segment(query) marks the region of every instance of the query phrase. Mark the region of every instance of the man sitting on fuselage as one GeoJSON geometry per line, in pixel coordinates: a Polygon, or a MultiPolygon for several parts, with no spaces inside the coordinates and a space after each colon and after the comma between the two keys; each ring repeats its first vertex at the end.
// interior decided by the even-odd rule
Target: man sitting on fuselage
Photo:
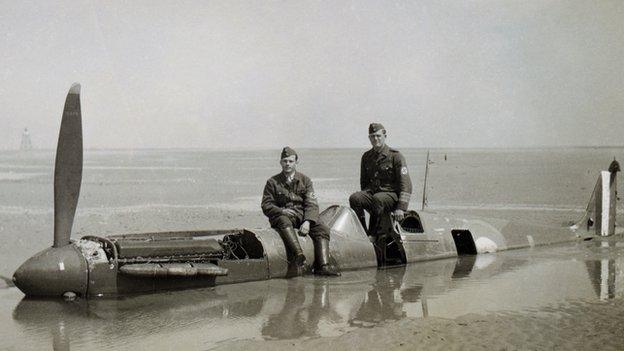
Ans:
{"type": "Polygon", "coordinates": [[[371,123],[369,127],[369,138],[372,148],[364,153],[361,160],[360,182],[361,190],[352,194],[349,200],[350,204],[369,236],[376,236],[380,219],[383,213],[391,212],[397,221],[401,221],[408,207],[412,189],[411,181],[405,159],[399,151],[386,145],[386,131],[383,125],[379,123],[371,123]],[[368,211],[370,215],[369,225],[367,230],[364,210],[368,211]]]}
{"type": "Polygon", "coordinates": [[[298,154],[288,146],[282,150],[280,162],[283,171],[267,180],[264,190],[261,205],[263,212],[269,219],[271,226],[277,230],[291,254],[297,266],[302,267],[306,260],[294,229],[299,228],[300,235],[304,236],[309,234],[314,244],[315,260],[316,266],[313,272],[318,275],[340,275],[329,263],[329,251],[330,229],[324,224],[319,222],[319,208],[311,179],[296,170],[298,162],[298,154]]]}

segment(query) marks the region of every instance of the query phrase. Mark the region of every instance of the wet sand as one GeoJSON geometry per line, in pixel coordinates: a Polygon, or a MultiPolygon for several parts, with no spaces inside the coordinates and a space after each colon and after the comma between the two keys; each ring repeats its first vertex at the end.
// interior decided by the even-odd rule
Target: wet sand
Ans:
{"type": "Polygon", "coordinates": [[[118,299],[96,299],[67,302],[59,300],[22,299],[21,293],[14,288],[0,290],[0,318],[3,347],[12,350],[37,350],[53,345],[55,350],[109,349],[124,350],[149,349],[229,350],[356,349],[470,349],[523,350],[580,349],[621,350],[624,334],[622,323],[624,311],[624,239],[619,236],[605,240],[595,240],[418,263],[396,268],[381,270],[372,269],[346,272],[339,278],[320,278],[311,276],[219,286],[211,288],[122,297],[118,299]]]}
{"type": "Polygon", "coordinates": [[[624,299],[615,299],[603,302],[578,301],[564,305],[558,305],[526,313],[513,312],[486,314],[469,314],[453,319],[446,319],[433,317],[424,319],[409,319],[389,323],[369,329],[359,329],[340,336],[302,340],[258,341],[243,341],[221,345],[215,349],[232,350],[349,350],[354,349],[383,350],[411,350],[416,349],[433,350],[624,350],[624,327],[621,322],[624,315],[624,299]]]}
{"type": "MultiPolygon", "coordinates": [[[[26,300],[18,290],[0,279],[0,349],[14,350],[65,349],[167,350],[172,349],[398,349],[603,349],[624,350],[624,238],[610,238],[605,247],[598,241],[483,255],[471,260],[440,260],[392,270],[347,272],[335,280],[306,277],[106,300],[78,301],[74,303],[26,300]]],[[[87,154],[85,177],[72,237],[138,232],[268,226],[258,207],[263,180],[276,171],[277,163],[263,151],[252,155],[207,153],[198,155],[162,151],[138,155],[118,153],[87,154]],[[228,167],[214,168],[221,163],[242,165],[243,172],[226,172],[228,167]]],[[[612,160],[612,150],[581,150],[580,154],[563,151],[489,151],[449,153],[449,162],[437,161],[430,175],[430,206],[443,213],[527,220],[537,224],[562,225],[581,217],[600,166],[612,160]]],[[[0,179],[0,234],[5,239],[0,247],[0,275],[8,278],[23,260],[50,245],[52,237],[51,153],[25,162],[12,155],[0,159],[0,170],[12,175],[0,179]],[[30,176],[36,171],[44,175],[30,176]]],[[[314,177],[322,208],[332,204],[346,204],[346,197],[355,186],[351,169],[356,169],[359,151],[307,150],[304,172],[314,177]]],[[[412,170],[418,170],[424,154],[421,149],[406,152],[412,170]]],[[[414,189],[422,187],[422,178],[414,174],[414,189]]],[[[419,196],[415,196],[410,207],[419,208],[419,196]]]]}
{"type": "Polygon", "coordinates": [[[368,329],[358,329],[340,336],[302,340],[242,341],[222,344],[215,348],[221,350],[345,350],[357,349],[378,350],[411,350],[416,349],[431,350],[624,350],[624,328],[622,321],[624,314],[624,300],[620,298],[602,302],[577,301],[563,305],[558,305],[526,313],[511,312],[486,314],[467,314],[454,319],[435,318],[417,319],[409,319],[388,323],[368,329]]]}

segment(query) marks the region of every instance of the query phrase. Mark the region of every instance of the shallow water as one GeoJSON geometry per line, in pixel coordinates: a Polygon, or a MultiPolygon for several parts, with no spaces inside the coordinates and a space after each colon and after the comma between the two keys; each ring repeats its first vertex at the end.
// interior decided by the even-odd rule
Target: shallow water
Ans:
{"type": "Polygon", "coordinates": [[[51,349],[123,349],[206,349],[235,340],[252,339],[289,339],[340,335],[356,328],[371,328],[381,323],[408,318],[444,317],[451,318],[471,313],[506,311],[558,313],[557,306],[578,301],[600,300],[624,297],[624,241],[593,241],[426,262],[384,270],[366,270],[346,272],[339,278],[320,278],[311,276],[222,286],[214,288],[161,293],[112,299],[96,299],[71,302],[22,299],[22,295],[15,288],[0,290],[0,316],[2,347],[8,349],[30,350],[51,349]]]}
{"type": "MultiPolygon", "coordinates": [[[[282,339],[337,335],[356,328],[370,328],[382,322],[411,317],[454,317],[473,312],[504,311],[541,311],[545,307],[581,300],[600,300],[624,296],[623,242],[588,242],[421,263],[394,269],[347,272],[339,279],[305,277],[131,297],[73,302],[22,300],[22,293],[0,281],[0,349],[123,349],[152,348],[205,349],[239,339],[282,339]]],[[[86,151],[82,191],[72,237],[87,235],[162,230],[206,229],[267,226],[259,208],[260,195],[266,178],[279,171],[276,151],[225,152],[192,150],[152,151],[86,151]]],[[[427,187],[429,208],[440,211],[528,220],[558,226],[580,218],[600,170],[605,169],[613,158],[624,154],[624,149],[531,149],[523,150],[434,150],[427,187]]],[[[38,151],[29,153],[0,152],[0,276],[10,277],[20,262],[52,244],[52,179],[54,152],[38,151]]],[[[300,150],[300,170],[313,178],[322,208],[332,203],[347,204],[348,195],[357,189],[360,150],[300,150]]],[[[404,150],[415,187],[410,208],[420,208],[426,150],[404,150]]]]}
{"type": "MultiPolygon", "coordinates": [[[[244,204],[247,199],[259,199],[266,178],[280,171],[275,151],[142,150],[138,151],[86,151],[85,155],[81,204],[80,209],[127,206],[166,205],[244,204]]],[[[575,149],[475,150],[434,150],[431,154],[432,163],[428,180],[428,196],[431,206],[492,205],[501,206],[526,205],[583,206],[595,181],[598,170],[606,168],[611,160],[624,154],[623,148],[579,148],[575,149]]],[[[54,153],[50,151],[36,151],[25,153],[2,151],[0,155],[0,208],[49,209],[51,204],[54,153]]],[[[326,203],[346,203],[349,194],[359,186],[359,159],[363,150],[345,149],[300,149],[301,161],[298,169],[307,174],[315,181],[319,198],[326,203]]],[[[414,184],[413,205],[420,205],[423,184],[426,150],[407,148],[404,152],[414,184]]],[[[254,202],[253,211],[258,208],[254,202]]]]}

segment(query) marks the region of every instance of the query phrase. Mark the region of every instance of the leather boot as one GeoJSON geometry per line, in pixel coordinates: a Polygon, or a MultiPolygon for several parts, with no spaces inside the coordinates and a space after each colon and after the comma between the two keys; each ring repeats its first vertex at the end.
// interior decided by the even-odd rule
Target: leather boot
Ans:
{"type": "Polygon", "coordinates": [[[368,228],[367,235],[370,236],[376,237],[378,234],[378,230],[380,219],[380,215],[371,214],[369,222],[369,226],[368,228]]]}
{"type": "Polygon", "coordinates": [[[287,249],[292,254],[294,263],[299,267],[303,266],[306,259],[304,255],[299,242],[298,243],[297,235],[293,227],[288,227],[284,228],[278,228],[278,232],[282,238],[284,242],[287,249]]]}
{"type": "Polygon", "coordinates": [[[335,267],[329,264],[329,240],[320,238],[314,242],[315,255],[316,267],[314,271],[314,275],[336,276],[340,276],[340,274],[335,267]]]}
{"type": "Polygon", "coordinates": [[[364,213],[360,214],[357,214],[357,216],[365,232],[367,232],[366,220],[365,215],[364,213]]]}

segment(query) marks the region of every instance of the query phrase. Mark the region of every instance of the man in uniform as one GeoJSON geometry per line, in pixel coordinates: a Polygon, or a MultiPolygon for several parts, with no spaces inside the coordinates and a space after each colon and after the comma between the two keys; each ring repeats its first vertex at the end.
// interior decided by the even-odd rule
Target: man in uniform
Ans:
{"type": "Polygon", "coordinates": [[[311,179],[296,170],[298,162],[298,155],[292,148],[286,147],[282,150],[280,162],[283,171],[267,180],[264,190],[261,205],[263,212],[269,219],[271,226],[277,230],[294,259],[294,263],[298,266],[303,266],[306,260],[294,229],[299,227],[299,234],[303,236],[308,235],[313,239],[316,265],[314,273],[320,275],[329,275],[336,276],[340,274],[329,263],[329,251],[330,229],[324,224],[319,222],[319,210],[311,179]]]}
{"type": "Polygon", "coordinates": [[[412,185],[405,159],[401,153],[385,144],[386,136],[386,131],[381,123],[371,123],[369,127],[369,139],[373,148],[364,153],[361,160],[361,168],[360,179],[361,191],[352,194],[349,199],[351,208],[355,211],[364,228],[366,228],[364,209],[370,213],[370,220],[367,232],[369,236],[376,235],[381,215],[385,212],[392,212],[395,219],[399,221],[403,219],[405,210],[407,210],[412,190],[412,185]]]}

